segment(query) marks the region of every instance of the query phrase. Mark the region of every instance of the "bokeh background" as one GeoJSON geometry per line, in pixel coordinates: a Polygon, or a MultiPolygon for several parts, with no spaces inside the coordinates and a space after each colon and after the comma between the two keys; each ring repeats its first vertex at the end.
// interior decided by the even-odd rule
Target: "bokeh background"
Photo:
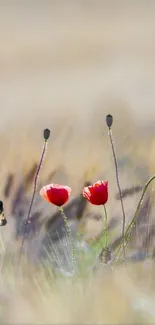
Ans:
{"type": "MultiPolygon", "coordinates": [[[[9,172],[15,172],[20,180],[31,165],[39,159],[42,143],[42,130],[47,127],[51,129],[51,138],[49,142],[47,155],[40,175],[41,179],[58,169],[53,181],[69,184],[72,188],[73,196],[80,192],[84,180],[94,181],[99,178],[108,179],[110,184],[109,194],[111,199],[109,209],[113,211],[115,204],[114,195],[117,190],[112,157],[105,120],[106,114],[111,113],[114,117],[113,133],[120,170],[122,187],[133,186],[144,183],[150,174],[155,173],[154,163],[155,151],[154,147],[155,95],[154,89],[155,77],[155,38],[154,19],[155,1],[64,1],[0,1],[0,37],[1,41],[0,62],[0,108],[1,112],[0,125],[1,164],[0,177],[0,192],[3,199],[4,182],[9,172]]],[[[137,196],[134,203],[129,202],[128,209],[135,207],[137,196]]]]}
{"type": "Polygon", "coordinates": [[[154,116],[154,52],[155,48],[154,39],[154,1],[135,2],[131,1],[45,1],[29,2],[25,1],[1,2],[0,20],[1,24],[1,41],[2,47],[0,57],[1,79],[1,106],[3,113],[1,117],[1,125],[10,118],[12,122],[32,120],[37,118],[37,124],[43,127],[45,123],[54,124],[54,118],[65,122],[69,116],[75,120],[77,125],[89,129],[88,125],[94,122],[94,113],[98,119],[99,113],[109,110],[108,103],[121,101],[140,119],[151,121],[154,116]]]}

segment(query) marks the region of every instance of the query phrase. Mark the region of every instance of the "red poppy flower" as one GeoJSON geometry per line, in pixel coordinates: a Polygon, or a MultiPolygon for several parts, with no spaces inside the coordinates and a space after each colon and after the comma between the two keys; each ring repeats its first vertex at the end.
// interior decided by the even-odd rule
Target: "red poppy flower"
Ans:
{"type": "Polygon", "coordinates": [[[108,198],[108,181],[97,181],[97,182],[90,186],[84,188],[83,191],[83,197],[85,198],[91,203],[95,205],[103,205],[107,202],[108,198]]]}
{"type": "Polygon", "coordinates": [[[71,188],[67,186],[55,184],[51,184],[44,186],[40,191],[40,195],[46,200],[51,203],[57,206],[61,206],[65,204],[68,200],[71,192],[71,188]]]}

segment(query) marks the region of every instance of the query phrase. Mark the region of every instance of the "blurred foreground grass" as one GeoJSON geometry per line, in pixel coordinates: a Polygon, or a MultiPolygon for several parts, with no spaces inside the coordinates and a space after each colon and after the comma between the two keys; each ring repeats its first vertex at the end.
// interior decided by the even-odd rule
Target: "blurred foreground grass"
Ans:
{"type": "Polygon", "coordinates": [[[155,320],[154,305],[154,262],[150,260],[146,260],[142,263],[131,264],[129,263],[125,266],[120,266],[113,269],[109,267],[100,267],[93,275],[91,271],[83,276],[75,278],[64,276],[59,276],[53,273],[50,266],[44,267],[40,265],[39,268],[35,268],[23,261],[18,274],[16,267],[9,265],[7,261],[1,267],[1,310],[0,319],[2,323],[12,324],[12,322],[19,324],[29,323],[66,324],[82,324],[86,323],[119,324],[153,324],[155,320]]]}

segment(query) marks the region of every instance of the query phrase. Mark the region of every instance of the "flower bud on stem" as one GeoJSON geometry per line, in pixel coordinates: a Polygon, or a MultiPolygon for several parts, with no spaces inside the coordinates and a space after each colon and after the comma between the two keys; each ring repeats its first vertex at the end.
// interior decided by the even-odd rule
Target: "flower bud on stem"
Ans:
{"type": "Polygon", "coordinates": [[[44,157],[47,147],[47,141],[50,135],[50,131],[47,129],[45,129],[43,133],[44,139],[45,140],[42,152],[40,161],[36,171],[36,173],[34,181],[34,187],[31,201],[28,212],[27,217],[25,224],[23,237],[20,250],[19,257],[18,265],[20,264],[20,260],[21,260],[22,253],[24,246],[25,238],[26,234],[27,226],[30,221],[31,212],[35,196],[37,187],[37,182],[39,174],[43,161],[44,157]]]}
{"type": "MultiPolygon", "coordinates": [[[[121,205],[123,218],[122,231],[122,236],[124,242],[125,225],[125,221],[126,219],[124,207],[122,196],[121,188],[120,186],[119,175],[117,161],[115,150],[111,127],[113,122],[113,118],[110,114],[106,116],[106,122],[109,129],[108,132],[109,137],[111,145],[114,160],[115,168],[116,178],[119,194],[121,205]]],[[[125,241],[123,246],[124,260],[125,258],[125,241]]]]}

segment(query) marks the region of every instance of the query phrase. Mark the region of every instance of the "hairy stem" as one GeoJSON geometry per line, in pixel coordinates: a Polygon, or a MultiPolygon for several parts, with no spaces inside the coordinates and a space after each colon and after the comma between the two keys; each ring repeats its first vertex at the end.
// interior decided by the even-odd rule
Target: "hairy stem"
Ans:
{"type": "Polygon", "coordinates": [[[108,245],[108,220],[106,207],[104,204],[104,213],[105,215],[104,220],[104,224],[105,238],[105,251],[107,249],[108,245]]]}
{"type": "Polygon", "coordinates": [[[69,227],[67,218],[62,207],[59,207],[62,217],[64,221],[67,232],[71,242],[72,248],[72,262],[75,269],[76,264],[75,251],[75,247],[74,242],[71,231],[70,227],[69,227]]]}
{"type": "Polygon", "coordinates": [[[26,221],[25,224],[24,230],[23,237],[20,250],[19,257],[19,264],[21,259],[23,248],[24,248],[24,244],[26,235],[27,226],[30,221],[31,212],[34,200],[37,187],[37,182],[39,174],[41,168],[45,153],[47,146],[47,140],[45,140],[45,141],[42,152],[40,161],[38,166],[37,169],[34,181],[34,187],[32,197],[29,208],[26,221]]]}
{"type": "Polygon", "coordinates": [[[124,260],[125,258],[125,243],[124,239],[125,229],[125,223],[126,219],[124,207],[122,195],[120,184],[119,177],[119,175],[117,161],[114,145],[114,141],[113,140],[111,128],[109,128],[109,133],[108,131],[109,136],[112,149],[113,156],[114,160],[116,176],[117,186],[118,186],[119,194],[121,205],[123,218],[122,229],[122,237],[124,242],[123,246],[124,260]]]}

